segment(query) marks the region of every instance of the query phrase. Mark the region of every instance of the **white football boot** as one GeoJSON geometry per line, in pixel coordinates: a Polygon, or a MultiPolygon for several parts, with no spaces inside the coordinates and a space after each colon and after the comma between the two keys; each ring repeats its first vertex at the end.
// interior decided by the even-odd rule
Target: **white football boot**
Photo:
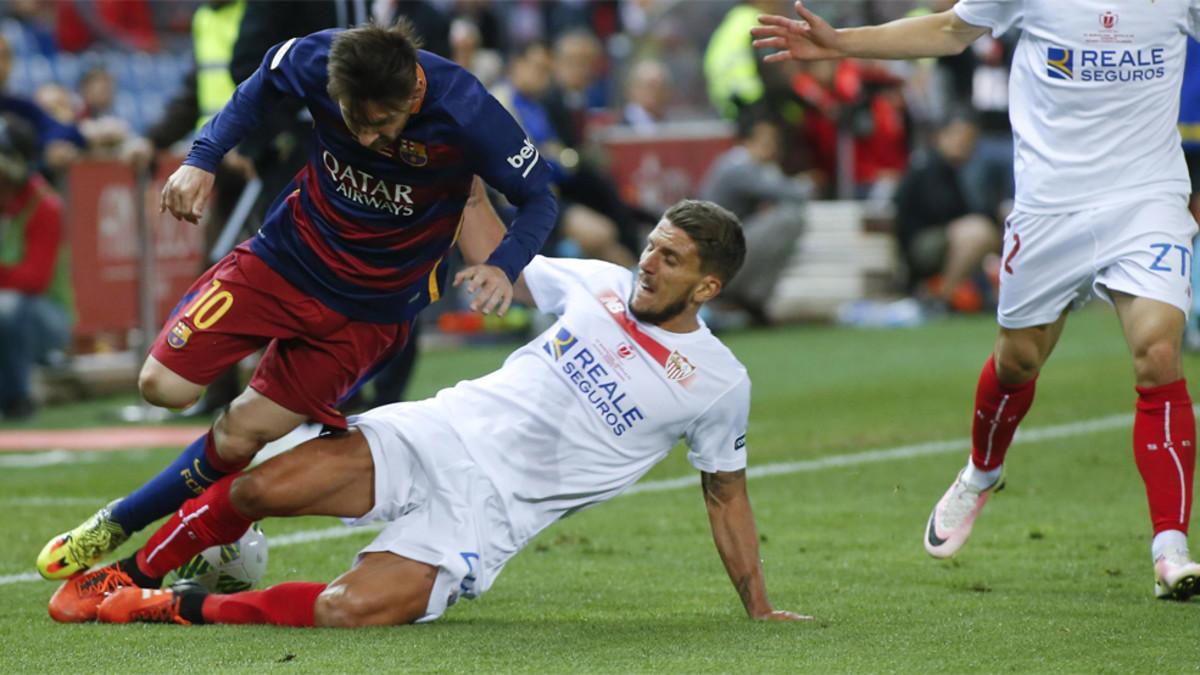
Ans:
{"type": "Polygon", "coordinates": [[[935,558],[948,558],[953,556],[965,543],[971,532],[974,523],[979,513],[991,495],[1004,488],[1004,478],[1003,474],[991,485],[982,489],[970,484],[962,478],[964,471],[960,471],[954,482],[935,506],[929,518],[924,538],[924,545],[927,552],[935,558]]]}
{"type": "Polygon", "coordinates": [[[1192,561],[1186,548],[1171,548],[1156,559],[1154,564],[1155,576],[1155,595],[1158,599],[1185,601],[1200,592],[1200,564],[1192,561]]]}

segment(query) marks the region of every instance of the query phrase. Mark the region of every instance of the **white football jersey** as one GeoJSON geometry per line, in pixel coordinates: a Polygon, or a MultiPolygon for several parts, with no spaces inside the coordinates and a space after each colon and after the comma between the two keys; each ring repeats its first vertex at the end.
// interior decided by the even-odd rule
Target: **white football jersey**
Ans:
{"type": "Polygon", "coordinates": [[[746,467],[745,439],[751,388],[745,367],[705,326],[683,335],[635,321],[625,306],[634,281],[631,271],[600,261],[553,259],[538,256],[524,269],[524,277],[540,310],[560,316],[556,324],[512,354],[498,371],[439,392],[436,398],[468,452],[501,493],[519,547],[555,520],[614,497],[633,484],[684,438],[688,442],[690,464],[704,472],[735,471],[746,467]]]}
{"type": "Polygon", "coordinates": [[[991,30],[997,36],[1014,29],[1021,31],[1010,78],[1010,113],[1015,143],[1016,209],[1031,213],[1067,213],[1162,193],[1189,194],[1191,189],[1177,128],[1180,86],[1184,69],[1187,34],[1196,35],[1200,18],[1200,0],[960,0],[953,9],[964,22],[991,30]]]}

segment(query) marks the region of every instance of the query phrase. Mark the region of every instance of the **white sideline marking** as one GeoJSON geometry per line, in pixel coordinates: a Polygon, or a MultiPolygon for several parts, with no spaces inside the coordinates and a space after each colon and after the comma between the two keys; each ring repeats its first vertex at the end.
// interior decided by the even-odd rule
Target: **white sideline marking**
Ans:
{"type": "Polygon", "coordinates": [[[0,468],[10,469],[31,468],[39,468],[61,464],[92,463],[100,461],[99,453],[85,453],[71,452],[61,449],[42,452],[19,453],[0,455],[0,468]]]}
{"type": "MultiPolygon", "coordinates": [[[[797,473],[933,455],[970,450],[970,438],[952,440],[935,441],[841,455],[834,455],[812,460],[776,463],[749,467],[746,472],[748,477],[762,477],[797,473]]],[[[1127,427],[1132,426],[1132,415],[1120,414],[1095,419],[1018,431],[1013,442],[1037,442],[1127,427]]],[[[627,490],[626,494],[667,491],[698,485],[699,475],[690,475],[677,478],[639,483],[627,490]]]]}
{"type": "MultiPolygon", "coordinates": [[[[24,453],[0,453],[0,469],[35,469],[66,464],[81,464],[111,461],[115,458],[135,458],[149,454],[151,450],[145,449],[105,452],[74,452],[60,449],[45,451],[39,451],[24,453]]],[[[268,444],[259,452],[254,461],[255,465],[318,435],[321,429],[321,425],[303,424],[285,436],[268,444]]]]}
{"type": "MultiPolygon", "coordinates": [[[[914,444],[825,457],[818,459],[760,465],[747,469],[748,477],[764,477],[790,474],[965,451],[970,448],[970,439],[955,439],[914,444]]],[[[1120,414],[1075,422],[1018,431],[1013,441],[1031,443],[1106,431],[1132,426],[1133,417],[1129,414],[1120,414]]],[[[271,537],[268,545],[274,548],[342,538],[382,529],[382,522],[360,527],[339,526],[295,532],[271,537]]],[[[663,492],[695,486],[700,482],[697,474],[677,478],[643,482],[633,486],[623,494],[663,492]]],[[[42,580],[36,572],[0,576],[0,586],[42,580]]]]}
{"type": "Polygon", "coordinates": [[[18,574],[0,576],[0,585],[8,585],[25,582],[38,581],[42,579],[38,573],[22,573],[18,574]]]}
{"type": "Polygon", "coordinates": [[[66,506],[89,505],[98,507],[110,501],[108,498],[100,496],[86,497],[60,497],[38,496],[31,496],[27,497],[8,497],[0,498],[0,505],[7,506],[66,506]]]}
{"type": "Polygon", "coordinates": [[[356,527],[342,525],[321,529],[299,531],[271,537],[268,542],[269,547],[289,546],[327,540],[344,538],[358,534],[376,532],[383,529],[386,523],[378,522],[356,527]]]}

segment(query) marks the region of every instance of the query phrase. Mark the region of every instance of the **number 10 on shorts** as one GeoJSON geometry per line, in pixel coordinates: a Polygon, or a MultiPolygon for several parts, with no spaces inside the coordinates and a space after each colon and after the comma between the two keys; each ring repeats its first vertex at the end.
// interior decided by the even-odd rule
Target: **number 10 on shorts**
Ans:
{"type": "Polygon", "coordinates": [[[196,330],[203,330],[209,328],[223,317],[232,306],[234,299],[230,291],[224,290],[219,290],[221,285],[220,281],[214,279],[209,289],[204,292],[187,310],[183,316],[191,318],[196,330]]]}
{"type": "Polygon", "coordinates": [[[1186,277],[1191,260],[1192,252],[1189,247],[1170,243],[1155,243],[1150,245],[1151,249],[1155,251],[1155,259],[1148,269],[1152,271],[1163,272],[1171,272],[1176,270],[1172,265],[1177,258],[1179,275],[1186,277]],[[1178,252],[1178,258],[1175,257],[1178,252]]]}

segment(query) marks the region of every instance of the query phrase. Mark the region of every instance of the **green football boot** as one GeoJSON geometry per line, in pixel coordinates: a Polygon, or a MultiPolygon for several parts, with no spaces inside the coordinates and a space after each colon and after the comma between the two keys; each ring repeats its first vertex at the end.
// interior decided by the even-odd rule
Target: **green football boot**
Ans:
{"type": "Polygon", "coordinates": [[[73,530],[56,536],[45,545],[37,559],[37,568],[42,577],[51,580],[65,579],[85,570],[101,560],[104,556],[118,548],[129,536],[120,525],[111,519],[112,509],[121,500],[115,500],[97,512],[73,530]]]}

